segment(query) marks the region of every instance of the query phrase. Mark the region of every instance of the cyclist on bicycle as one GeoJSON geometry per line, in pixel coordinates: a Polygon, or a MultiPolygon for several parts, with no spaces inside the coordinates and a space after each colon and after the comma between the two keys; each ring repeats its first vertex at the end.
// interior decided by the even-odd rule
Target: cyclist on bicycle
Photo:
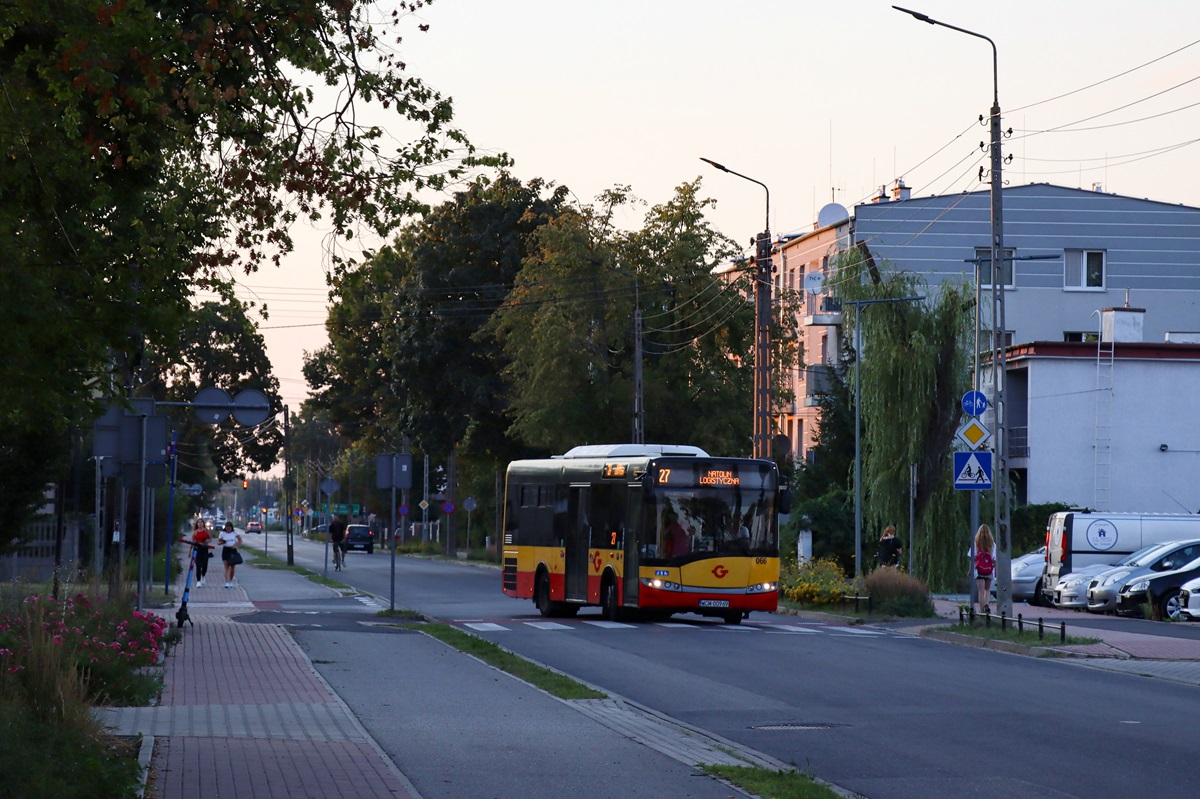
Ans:
{"type": "Polygon", "coordinates": [[[335,570],[341,570],[345,561],[345,545],[346,523],[340,516],[334,516],[329,526],[329,536],[333,551],[335,570]]]}

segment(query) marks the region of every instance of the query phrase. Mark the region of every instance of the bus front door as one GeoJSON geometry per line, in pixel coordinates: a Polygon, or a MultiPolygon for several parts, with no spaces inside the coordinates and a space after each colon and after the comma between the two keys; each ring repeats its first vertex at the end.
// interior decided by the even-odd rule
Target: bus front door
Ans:
{"type": "Polygon", "coordinates": [[[587,601],[587,585],[591,526],[588,516],[590,504],[590,487],[571,486],[569,504],[569,523],[565,545],[565,599],[570,600],[587,601]]]}

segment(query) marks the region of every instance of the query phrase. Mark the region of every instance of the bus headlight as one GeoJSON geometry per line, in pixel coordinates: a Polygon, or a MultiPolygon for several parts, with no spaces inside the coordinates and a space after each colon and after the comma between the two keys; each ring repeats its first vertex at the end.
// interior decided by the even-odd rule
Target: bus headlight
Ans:
{"type": "Polygon", "coordinates": [[[754,584],[747,587],[747,593],[751,594],[773,592],[777,590],[778,583],[772,582],[762,582],[764,583],[754,584]]]}
{"type": "Polygon", "coordinates": [[[643,585],[656,590],[673,591],[679,591],[683,589],[680,584],[658,578],[642,579],[643,585]]]}

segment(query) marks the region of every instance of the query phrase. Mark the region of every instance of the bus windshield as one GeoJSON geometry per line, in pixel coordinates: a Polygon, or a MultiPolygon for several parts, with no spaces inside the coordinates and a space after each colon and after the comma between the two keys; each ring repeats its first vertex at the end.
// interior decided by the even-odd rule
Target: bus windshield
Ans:
{"type": "Polygon", "coordinates": [[[688,464],[681,468],[663,466],[651,471],[650,489],[645,496],[640,558],[644,565],[675,565],[698,559],[725,555],[778,557],[778,531],[773,523],[776,491],[774,473],[744,466],[713,468],[711,464],[688,464]]]}

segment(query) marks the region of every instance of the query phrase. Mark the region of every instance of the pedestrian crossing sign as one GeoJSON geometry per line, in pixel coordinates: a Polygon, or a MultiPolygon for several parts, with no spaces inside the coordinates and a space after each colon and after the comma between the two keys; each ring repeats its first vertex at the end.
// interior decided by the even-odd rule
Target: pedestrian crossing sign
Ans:
{"type": "Polygon", "coordinates": [[[954,489],[959,490],[990,490],[992,486],[993,453],[985,451],[954,452],[954,489]]]}

